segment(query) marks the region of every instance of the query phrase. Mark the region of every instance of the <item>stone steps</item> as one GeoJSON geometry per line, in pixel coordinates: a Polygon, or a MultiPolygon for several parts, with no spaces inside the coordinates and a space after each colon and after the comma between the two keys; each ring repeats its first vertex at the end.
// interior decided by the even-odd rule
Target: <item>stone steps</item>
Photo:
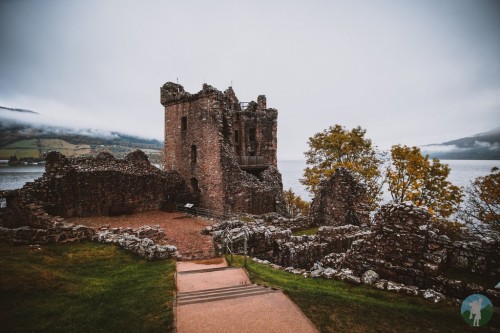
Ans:
{"type": "Polygon", "coordinates": [[[211,248],[203,249],[204,250],[191,251],[189,250],[181,252],[182,259],[180,260],[197,260],[215,258],[216,256],[215,249],[214,251],[213,246],[211,248]]]}
{"type": "Polygon", "coordinates": [[[254,284],[248,284],[250,285],[245,285],[211,289],[189,292],[179,292],[177,295],[177,304],[178,306],[190,304],[217,301],[236,298],[246,297],[265,294],[279,292],[279,290],[254,284]]]}

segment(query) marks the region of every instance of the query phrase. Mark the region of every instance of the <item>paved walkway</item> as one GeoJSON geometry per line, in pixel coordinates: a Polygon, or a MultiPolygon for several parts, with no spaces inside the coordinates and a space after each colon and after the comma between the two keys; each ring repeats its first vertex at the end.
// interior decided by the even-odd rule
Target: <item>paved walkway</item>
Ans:
{"type": "Polygon", "coordinates": [[[230,268],[222,257],[217,259],[183,262],[177,262],[177,286],[176,323],[178,333],[203,332],[292,332],[302,333],[318,331],[294,303],[279,290],[252,284],[243,268],[230,268]]]}

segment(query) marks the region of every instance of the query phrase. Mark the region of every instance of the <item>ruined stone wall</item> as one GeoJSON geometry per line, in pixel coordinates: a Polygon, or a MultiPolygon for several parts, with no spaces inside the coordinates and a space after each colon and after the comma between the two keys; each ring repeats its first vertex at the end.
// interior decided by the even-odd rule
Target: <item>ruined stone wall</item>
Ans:
{"type": "MultiPolygon", "coordinates": [[[[485,292],[494,286],[480,286],[474,283],[446,279],[446,270],[450,267],[461,269],[465,273],[483,274],[499,276],[500,272],[499,259],[500,248],[498,243],[484,244],[464,240],[452,242],[446,235],[439,235],[439,231],[433,226],[432,218],[426,207],[417,207],[411,203],[402,204],[389,204],[382,206],[376,215],[374,223],[370,229],[370,234],[362,240],[353,242],[350,251],[343,254],[341,260],[336,263],[336,268],[347,268],[352,269],[354,275],[360,276],[368,270],[375,271],[381,278],[403,284],[417,286],[421,288],[431,288],[452,297],[463,298],[472,293],[485,292]]],[[[493,294],[489,295],[497,299],[499,295],[493,294]]]]}
{"type": "Polygon", "coordinates": [[[417,207],[412,204],[388,204],[381,207],[375,217],[374,224],[371,228],[371,235],[362,242],[356,243],[351,252],[346,258],[345,265],[360,274],[369,269],[376,271],[381,277],[395,281],[416,285],[422,285],[424,275],[437,275],[443,270],[447,253],[445,247],[431,239],[432,225],[431,216],[427,209],[417,207]]]}
{"type": "Polygon", "coordinates": [[[268,225],[276,223],[259,220],[247,223],[240,221],[229,221],[206,228],[205,233],[212,233],[215,242],[221,251],[223,243],[223,231],[227,229],[232,236],[233,242],[233,250],[237,253],[243,253],[243,231],[246,227],[249,233],[248,254],[280,268],[296,274],[314,277],[334,278],[357,284],[361,283],[371,285],[375,288],[412,295],[420,295],[435,302],[447,296],[460,299],[474,293],[483,293],[495,301],[500,301],[500,292],[493,290],[494,285],[481,285],[467,280],[461,281],[448,278],[446,269],[450,267],[458,268],[465,272],[483,275],[500,276],[499,256],[500,252],[499,243],[490,240],[481,243],[465,238],[460,241],[451,241],[446,235],[439,235],[438,230],[433,227],[431,216],[426,208],[417,207],[410,203],[384,205],[378,212],[372,225],[363,227],[353,225],[333,226],[321,226],[315,236],[292,236],[290,230],[268,225]]]}
{"type": "Polygon", "coordinates": [[[272,109],[262,109],[266,106],[265,97],[261,96],[259,104],[252,102],[243,110],[231,87],[223,93],[210,86],[205,84],[200,92],[193,94],[186,93],[181,85],[168,82],[161,89],[161,101],[165,108],[165,169],[178,171],[191,187],[192,191],[199,194],[199,202],[194,202],[202,207],[229,214],[237,212],[244,212],[259,214],[280,210],[282,191],[281,176],[276,168],[277,126],[277,111],[272,109]],[[239,156],[252,155],[262,157],[270,163],[270,167],[243,171],[239,164],[239,156]]]}
{"type": "Polygon", "coordinates": [[[354,179],[350,171],[344,168],[340,168],[328,179],[324,180],[320,183],[318,192],[311,204],[311,216],[317,226],[329,225],[345,225],[349,224],[356,225],[368,224],[370,211],[367,201],[366,193],[366,189],[354,179]]]}
{"type": "Polygon", "coordinates": [[[263,220],[257,220],[259,221],[247,223],[239,221],[231,221],[223,222],[205,229],[205,233],[212,233],[216,244],[218,244],[219,250],[222,251],[222,233],[227,228],[231,233],[233,240],[233,250],[237,253],[243,253],[244,247],[242,230],[245,228],[249,231],[248,254],[263,259],[268,260],[276,264],[286,267],[290,266],[307,269],[313,266],[313,264],[329,254],[336,251],[346,251],[354,241],[366,237],[365,233],[355,226],[329,227],[321,227],[317,235],[311,236],[292,236],[289,229],[266,225],[263,220]]]}
{"type": "Polygon", "coordinates": [[[97,157],[75,158],[68,158],[56,152],[48,153],[46,160],[46,171],[42,177],[34,182],[26,184],[22,189],[12,192],[7,198],[6,224],[11,225],[31,225],[31,215],[25,207],[35,204],[41,206],[46,214],[64,217],[125,214],[160,208],[168,202],[181,202],[189,199],[189,193],[184,182],[176,172],[164,172],[152,166],[143,152],[137,151],[129,154],[124,160],[119,160],[106,153],[101,153],[97,157]]]}
{"type": "Polygon", "coordinates": [[[44,209],[42,203],[32,197],[26,195],[26,193],[19,190],[13,190],[9,191],[3,191],[0,195],[8,200],[7,207],[0,209],[0,241],[16,244],[39,244],[59,242],[73,242],[77,241],[90,240],[95,233],[94,229],[86,226],[67,223],[62,217],[49,215],[44,209]]]}
{"type": "Polygon", "coordinates": [[[302,230],[308,229],[314,227],[313,220],[308,216],[300,216],[293,218],[286,218],[276,213],[272,213],[268,214],[264,214],[259,217],[264,220],[266,224],[270,225],[284,229],[290,229],[291,231],[302,230]]]}

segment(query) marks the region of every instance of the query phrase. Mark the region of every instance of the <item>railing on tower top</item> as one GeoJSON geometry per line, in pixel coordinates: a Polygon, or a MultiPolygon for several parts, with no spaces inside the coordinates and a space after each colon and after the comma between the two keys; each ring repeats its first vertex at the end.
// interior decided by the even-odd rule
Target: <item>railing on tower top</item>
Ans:
{"type": "Polygon", "coordinates": [[[266,158],[263,156],[237,156],[236,158],[238,163],[240,167],[245,168],[266,168],[270,165],[267,162],[266,158]]]}

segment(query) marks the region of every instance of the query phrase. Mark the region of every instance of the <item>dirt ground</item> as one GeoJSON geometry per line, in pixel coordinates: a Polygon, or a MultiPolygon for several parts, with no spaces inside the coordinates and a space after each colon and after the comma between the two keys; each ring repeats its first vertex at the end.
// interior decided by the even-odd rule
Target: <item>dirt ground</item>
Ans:
{"type": "Polygon", "coordinates": [[[211,236],[202,235],[201,231],[204,227],[214,224],[215,222],[177,212],[171,213],[160,211],[148,211],[130,215],[112,216],[101,216],[78,218],[71,218],[65,219],[69,222],[93,227],[97,229],[102,226],[109,225],[110,228],[121,227],[137,228],[146,225],[150,226],[157,225],[165,230],[166,237],[161,243],[176,246],[184,259],[205,258],[214,257],[212,240],[211,236]]]}

